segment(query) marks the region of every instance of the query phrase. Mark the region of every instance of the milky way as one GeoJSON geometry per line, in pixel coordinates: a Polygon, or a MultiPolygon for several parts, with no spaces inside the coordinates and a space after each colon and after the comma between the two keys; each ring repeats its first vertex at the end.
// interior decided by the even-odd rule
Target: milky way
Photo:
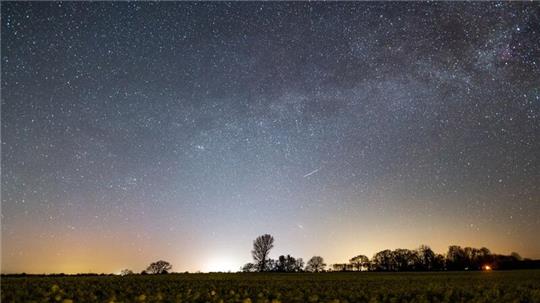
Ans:
{"type": "Polygon", "coordinates": [[[252,239],[267,232],[277,238],[273,257],[286,252],[305,259],[321,254],[328,263],[343,262],[360,253],[370,256],[377,250],[428,244],[441,253],[451,244],[489,247],[500,254],[516,251],[527,257],[540,258],[540,244],[537,233],[540,228],[540,5],[536,3],[132,3],[26,3],[2,2],[1,40],[2,78],[2,271],[7,272],[114,272],[126,267],[139,271],[156,259],[170,260],[176,270],[236,270],[249,259],[252,239]]]}

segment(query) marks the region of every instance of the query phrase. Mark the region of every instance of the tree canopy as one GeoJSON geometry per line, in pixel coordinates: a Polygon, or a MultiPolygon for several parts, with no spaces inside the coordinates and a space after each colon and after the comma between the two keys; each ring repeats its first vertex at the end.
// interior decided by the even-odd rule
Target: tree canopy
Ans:
{"type": "Polygon", "coordinates": [[[151,274],[166,274],[172,269],[172,265],[168,262],[161,260],[160,261],[154,262],[149,265],[146,270],[146,273],[151,274]]]}

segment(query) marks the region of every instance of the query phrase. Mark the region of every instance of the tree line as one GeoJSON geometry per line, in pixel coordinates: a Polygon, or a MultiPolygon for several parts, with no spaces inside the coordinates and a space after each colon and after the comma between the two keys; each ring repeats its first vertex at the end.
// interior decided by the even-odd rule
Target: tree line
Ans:
{"type": "MultiPolygon", "coordinates": [[[[282,255],[275,259],[270,258],[270,252],[274,246],[274,237],[266,233],[256,238],[253,242],[253,248],[251,252],[254,261],[247,263],[239,269],[243,272],[282,272],[287,273],[310,272],[341,271],[387,271],[391,272],[410,271],[441,271],[486,270],[527,269],[540,268],[540,260],[523,259],[519,254],[514,252],[509,255],[494,254],[486,247],[479,248],[463,247],[455,245],[449,246],[448,251],[444,254],[435,253],[428,245],[422,245],[415,250],[407,249],[383,250],[374,254],[371,259],[364,255],[357,255],[349,259],[348,263],[338,263],[327,266],[322,256],[313,256],[305,263],[302,258],[296,258],[290,255],[282,255]]],[[[162,260],[152,263],[140,274],[168,274],[173,266],[168,262],[162,260]]],[[[126,269],[121,271],[121,275],[130,275],[135,273],[130,270],[126,269]]]]}
{"type": "MultiPolygon", "coordinates": [[[[487,248],[483,247],[479,249],[454,245],[449,246],[448,251],[444,254],[435,253],[429,246],[423,245],[413,250],[407,249],[383,250],[375,253],[371,259],[364,255],[357,255],[351,258],[345,263],[338,263],[327,266],[322,256],[313,256],[305,264],[302,258],[296,258],[290,255],[282,255],[275,259],[270,258],[270,252],[274,246],[274,237],[267,233],[256,238],[253,242],[253,248],[251,252],[254,261],[247,263],[240,268],[240,272],[281,272],[288,273],[311,272],[340,271],[388,271],[392,272],[409,271],[436,271],[491,270],[526,269],[540,269],[540,261],[521,257],[518,253],[514,252],[509,255],[494,254],[487,248]]],[[[173,265],[166,261],[160,260],[152,263],[139,274],[169,274],[173,265]]],[[[131,275],[136,274],[131,270],[125,269],[119,274],[124,275],[131,275]]],[[[26,272],[18,274],[3,274],[0,276],[27,276],[26,272]]],[[[78,276],[94,276],[99,275],[94,273],[79,273],[78,276]]],[[[67,274],[50,274],[45,276],[63,276],[67,274]]]]}
{"type": "Polygon", "coordinates": [[[281,255],[275,260],[270,258],[269,254],[274,245],[274,238],[269,233],[256,238],[253,243],[252,257],[253,261],[242,266],[241,271],[246,272],[305,272],[340,271],[424,271],[465,270],[519,269],[532,268],[540,268],[540,260],[523,259],[519,254],[514,252],[510,255],[493,254],[488,248],[483,247],[479,249],[454,245],[450,245],[446,254],[435,253],[428,245],[422,245],[415,250],[407,249],[383,250],[378,252],[370,259],[364,255],[353,256],[347,263],[337,263],[328,267],[321,256],[313,256],[305,265],[302,258],[295,258],[289,255],[281,255]]]}

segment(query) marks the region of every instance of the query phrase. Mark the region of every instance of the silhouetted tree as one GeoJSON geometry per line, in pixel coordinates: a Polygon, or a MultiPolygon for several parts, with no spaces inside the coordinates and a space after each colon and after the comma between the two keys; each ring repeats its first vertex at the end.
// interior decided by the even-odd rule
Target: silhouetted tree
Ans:
{"type": "Polygon", "coordinates": [[[280,255],[282,256],[279,256],[277,261],[275,265],[274,271],[281,272],[286,272],[287,263],[286,258],[284,255],[280,255]]]}
{"type": "Polygon", "coordinates": [[[313,256],[307,263],[306,267],[306,271],[315,272],[319,272],[324,270],[326,266],[326,265],[323,258],[319,256],[313,256]]]}
{"type": "Polygon", "coordinates": [[[464,249],[459,246],[455,245],[451,245],[453,246],[449,246],[448,251],[446,257],[446,261],[447,269],[452,270],[462,270],[466,269],[467,265],[467,255],[464,249]]]}
{"type": "Polygon", "coordinates": [[[464,260],[464,266],[466,270],[470,270],[475,269],[474,262],[475,261],[478,250],[479,249],[468,247],[466,247],[463,249],[465,257],[464,260]]]}
{"type": "Polygon", "coordinates": [[[359,255],[350,259],[349,262],[351,265],[353,270],[355,270],[359,271],[363,269],[368,269],[370,264],[369,263],[369,259],[367,256],[363,255],[359,255]]]}
{"type": "MultiPolygon", "coordinates": [[[[483,247],[479,249],[470,247],[462,247],[455,245],[449,246],[446,255],[436,254],[428,245],[422,245],[414,250],[405,249],[385,250],[377,252],[370,261],[365,255],[359,255],[351,258],[348,263],[337,263],[332,265],[331,270],[336,271],[368,270],[375,271],[426,271],[459,270],[508,269],[540,268],[540,260],[523,259],[519,254],[514,252],[510,255],[496,255],[491,253],[489,249],[483,247]]],[[[304,264],[301,258],[296,259],[289,255],[282,255],[276,260],[268,258],[268,254],[273,245],[273,238],[269,235],[264,235],[257,238],[254,242],[253,256],[257,263],[248,263],[242,267],[242,271],[248,272],[252,271],[301,272],[304,264]]],[[[312,272],[324,271],[326,265],[322,257],[314,256],[307,263],[305,270],[312,272]]]]}
{"type": "Polygon", "coordinates": [[[293,257],[289,255],[285,256],[281,255],[278,259],[275,264],[275,268],[272,270],[279,272],[301,272],[303,269],[304,263],[302,259],[300,258],[296,259],[293,257]]]}
{"type": "Polygon", "coordinates": [[[304,262],[302,258],[297,258],[296,261],[296,270],[294,271],[299,272],[305,271],[304,270],[304,262]]]}
{"type": "Polygon", "coordinates": [[[493,256],[491,252],[488,248],[484,247],[483,246],[480,250],[480,254],[479,259],[480,267],[493,263],[493,256]]]}
{"type": "Polygon", "coordinates": [[[440,254],[436,254],[432,265],[432,269],[430,270],[435,270],[439,271],[447,269],[446,268],[446,259],[444,255],[440,254]]]}
{"type": "Polygon", "coordinates": [[[512,252],[510,256],[514,258],[514,259],[518,261],[522,261],[523,259],[520,254],[516,252],[512,252]]]}
{"type": "Polygon", "coordinates": [[[416,266],[419,262],[418,261],[418,256],[416,252],[408,249],[397,249],[392,252],[397,272],[398,271],[411,271],[415,270],[416,266]]]}
{"type": "Polygon", "coordinates": [[[270,234],[266,234],[256,238],[253,243],[252,255],[258,270],[258,271],[262,272],[264,271],[268,271],[268,259],[269,253],[273,246],[274,239],[270,234]]]}
{"type": "Polygon", "coordinates": [[[337,263],[331,265],[331,270],[334,271],[353,271],[355,267],[352,264],[348,263],[337,263]]]}
{"type": "Polygon", "coordinates": [[[343,263],[337,263],[332,265],[332,270],[335,271],[346,271],[347,265],[349,264],[343,263]]]}
{"type": "Polygon", "coordinates": [[[121,269],[120,275],[125,276],[129,275],[133,275],[135,273],[132,270],[128,269],[123,269],[122,271],[121,269]]]}
{"type": "Polygon", "coordinates": [[[449,247],[446,258],[446,265],[447,269],[452,270],[481,270],[484,265],[489,264],[493,262],[493,257],[491,253],[488,249],[484,247],[480,249],[473,248],[469,247],[462,248],[459,246],[454,245],[449,247]]]}
{"type": "Polygon", "coordinates": [[[484,266],[492,263],[492,257],[491,252],[486,248],[484,247],[480,249],[472,248],[465,248],[465,252],[468,259],[467,265],[466,265],[469,269],[476,270],[481,270],[484,266]]]}
{"type": "Polygon", "coordinates": [[[266,265],[264,271],[276,271],[276,267],[277,261],[273,259],[269,258],[266,263],[266,265]]]}
{"type": "Polygon", "coordinates": [[[154,262],[150,264],[146,270],[147,274],[166,274],[172,269],[172,265],[168,262],[161,260],[160,261],[154,262]]]}
{"type": "Polygon", "coordinates": [[[493,264],[492,268],[497,269],[510,269],[527,268],[522,265],[523,264],[527,264],[527,263],[520,260],[520,256],[515,254],[512,254],[508,256],[502,255],[493,255],[492,258],[492,264],[493,264]]]}
{"type": "Polygon", "coordinates": [[[255,264],[251,263],[246,263],[241,269],[242,272],[256,272],[257,270],[257,266],[255,264]]]}
{"type": "Polygon", "coordinates": [[[392,271],[397,270],[396,267],[393,254],[392,251],[387,249],[376,253],[372,258],[372,269],[376,271],[392,271]]]}
{"type": "Polygon", "coordinates": [[[435,266],[436,259],[436,255],[430,247],[426,245],[422,245],[417,249],[418,263],[416,267],[416,270],[427,271],[433,270],[435,266]]]}

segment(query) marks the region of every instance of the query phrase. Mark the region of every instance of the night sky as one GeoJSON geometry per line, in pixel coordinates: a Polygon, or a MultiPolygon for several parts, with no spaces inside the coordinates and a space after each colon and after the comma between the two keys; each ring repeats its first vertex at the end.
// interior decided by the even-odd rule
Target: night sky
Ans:
{"type": "Polygon", "coordinates": [[[251,259],[252,240],[267,232],[277,239],[271,257],[287,254],[306,259],[321,254],[329,265],[362,253],[368,256],[384,248],[415,248],[424,243],[443,254],[451,244],[488,248],[497,253],[519,252],[523,257],[540,258],[540,3],[518,3],[140,3],[27,3],[1,2],[2,272],[117,272],[125,267],[138,272],[159,258],[172,262],[174,271],[236,270],[251,259]]]}

